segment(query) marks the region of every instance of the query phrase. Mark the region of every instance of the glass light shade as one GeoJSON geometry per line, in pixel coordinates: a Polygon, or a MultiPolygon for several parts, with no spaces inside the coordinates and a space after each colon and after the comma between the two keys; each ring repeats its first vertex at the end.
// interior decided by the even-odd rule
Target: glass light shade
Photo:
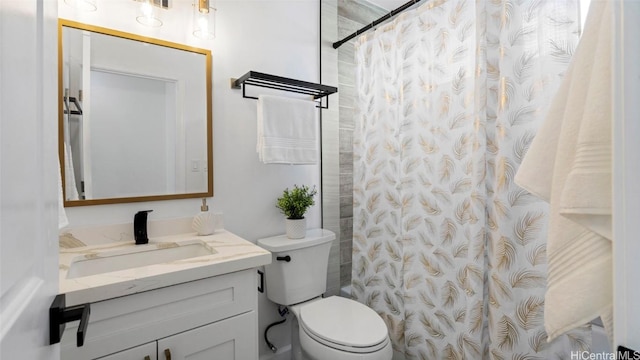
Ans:
{"type": "Polygon", "coordinates": [[[195,0],[193,8],[193,27],[194,25],[193,35],[199,38],[209,40],[215,38],[215,22],[216,8],[212,7],[210,4],[212,0],[195,0]]]}
{"type": "Polygon", "coordinates": [[[136,19],[140,24],[151,27],[159,27],[163,25],[163,23],[160,17],[160,8],[153,5],[153,0],[142,0],[140,5],[136,19]]]}
{"type": "Polygon", "coordinates": [[[80,10],[89,12],[96,11],[97,9],[97,0],[64,0],[64,2],[68,5],[72,7],[80,10]]]}

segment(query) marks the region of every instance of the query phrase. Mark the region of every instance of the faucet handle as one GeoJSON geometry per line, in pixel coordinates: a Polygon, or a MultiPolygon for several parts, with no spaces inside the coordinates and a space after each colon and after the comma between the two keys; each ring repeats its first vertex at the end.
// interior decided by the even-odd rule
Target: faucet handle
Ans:
{"type": "Polygon", "coordinates": [[[140,210],[142,211],[138,211],[134,216],[134,226],[136,222],[141,222],[141,221],[146,223],[146,221],[148,213],[152,212],[154,210],[140,210]]]}
{"type": "Polygon", "coordinates": [[[137,245],[142,244],[148,244],[147,227],[147,217],[148,213],[154,210],[143,210],[137,212],[134,216],[134,235],[135,241],[137,245]]]}

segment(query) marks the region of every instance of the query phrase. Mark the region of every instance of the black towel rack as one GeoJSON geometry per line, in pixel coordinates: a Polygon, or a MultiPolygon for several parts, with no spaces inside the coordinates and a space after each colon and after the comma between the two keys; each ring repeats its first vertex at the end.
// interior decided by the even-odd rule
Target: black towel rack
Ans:
{"type": "Polygon", "coordinates": [[[82,107],[80,105],[79,101],[74,97],[64,97],[63,100],[65,106],[64,113],[65,114],[71,113],[73,115],[82,115],[83,113],[82,107]],[[70,109],[70,111],[69,112],[70,104],[74,104],[76,110],[70,109]]]}
{"type": "Polygon", "coordinates": [[[246,94],[246,86],[248,85],[285,91],[309,95],[315,100],[319,100],[319,107],[324,108],[328,108],[328,95],[335,93],[339,90],[335,87],[309,82],[268,74],[253,71],[249,71],[241,77],[236,79],[234,78],[231,79],[231,86],[234,90],[242,88],[243,98],[259,99],[254,96],[250,96],[246,94]],[[322,98],[327,98],[324,106],[322,103],[322,98]]]}

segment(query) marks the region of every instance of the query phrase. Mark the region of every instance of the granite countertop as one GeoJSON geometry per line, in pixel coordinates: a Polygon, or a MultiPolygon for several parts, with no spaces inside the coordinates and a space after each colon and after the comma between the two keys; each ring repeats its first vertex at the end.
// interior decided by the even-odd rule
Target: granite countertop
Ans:
{"type": "Polygon", "coordinates": [[[218,230],[213,235],[199,236],[195,233],[190,233],[151,237],[148,245],[136,245],[132,240],[104,242],[87,246],[82,240],[69,233],[63,234],[60,239],[59,266],[59,293],[66,293],[66,305],[70,306],[90,302],[94,302],[169,286],[181,283],[248,269],[271,263],[271,253],[264,249],[225,230],[218,230]],[[115,271],[83,276],[76,274],[70,274],[72,263],[89,259],[102,258],[119,254],[164,248],[173,248],[197,243],[199,249],[211,254],[115,271]]]}

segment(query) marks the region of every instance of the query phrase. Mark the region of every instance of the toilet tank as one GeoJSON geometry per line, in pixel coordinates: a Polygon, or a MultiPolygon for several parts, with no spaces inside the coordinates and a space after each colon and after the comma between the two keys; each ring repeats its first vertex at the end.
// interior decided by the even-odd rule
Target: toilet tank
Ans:
{"type": "Polygon", "coordinates": [[[257,244],[272,253],[272,263],[265,266],[266,290],[268,299],[281,305],[290,305],[302,302],[322,295],[326,290],[327,271],[330,248],[332,242],[335,238],[335,234],[329,230],[319,229],[307,230],[306,237],[301,239],[290,239],[283,235],[258,240],[257,244]],[[288,255],[290,260],[286,261],[288,255]]]}

